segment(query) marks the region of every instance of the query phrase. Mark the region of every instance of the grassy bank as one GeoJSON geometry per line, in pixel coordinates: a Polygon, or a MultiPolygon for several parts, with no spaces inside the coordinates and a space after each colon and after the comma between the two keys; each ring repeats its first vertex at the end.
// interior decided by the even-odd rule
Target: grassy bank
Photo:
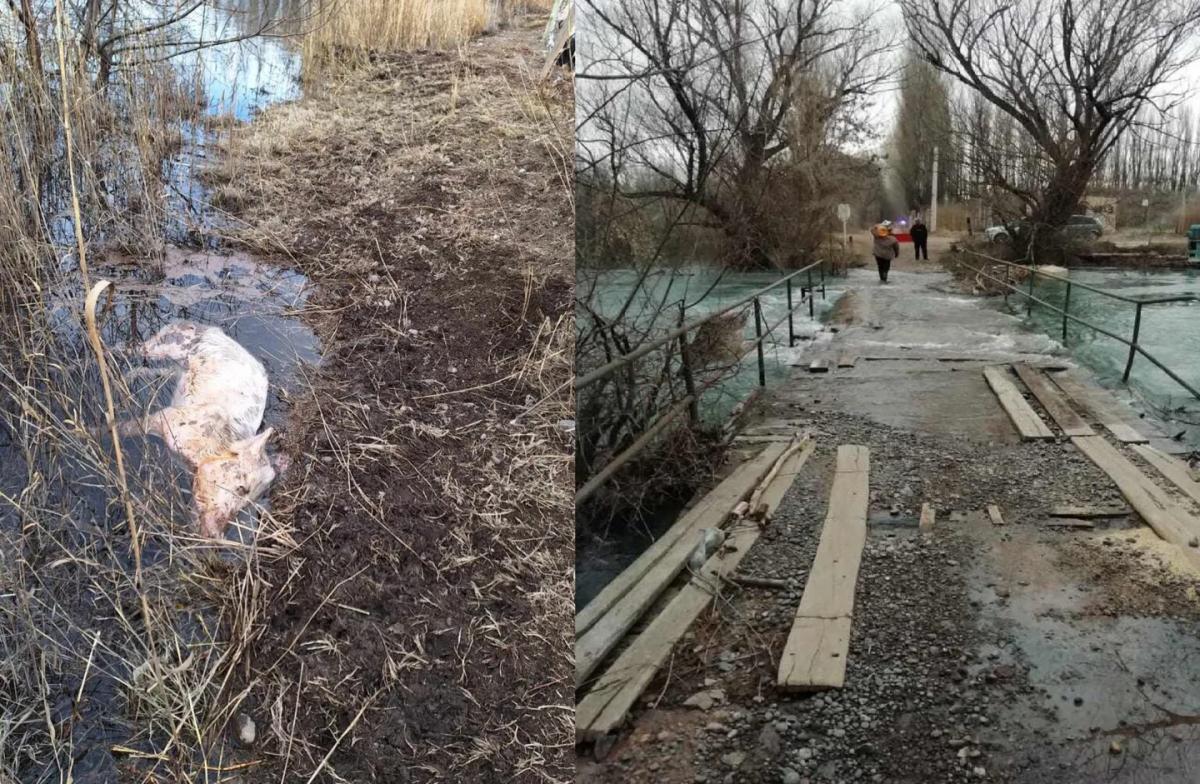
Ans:
{"type": "Polygon", "coordinates": [[[571,394],[573,243],[570,165],[572,102],[567,83],[537,84],[543,18],[532,18],[453,52],[375,55],[367,65],[313,89],[300,103],[274,108],[234,135],[215,183],[243,222],[238,241],[302,269],[317,286],[305,316],[323,340],[324,360],[313,372],[310,391],[294,401],[286,439],[296,466],[274,493],[275,516],[297,545],[263,563],[267,623],[254,631],[243,678],[248,708],[263,728],[250,781],[335,780],[567,781],[574,735],[569,683],[573,572],[571,394]]]}

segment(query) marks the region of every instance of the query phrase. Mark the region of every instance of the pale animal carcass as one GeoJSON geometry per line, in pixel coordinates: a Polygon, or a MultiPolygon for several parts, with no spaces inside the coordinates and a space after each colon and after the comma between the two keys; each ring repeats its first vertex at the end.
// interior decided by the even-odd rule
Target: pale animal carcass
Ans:
{"type": "Polygon", "coordinates": [[[258,433],[265,412],[269,382],[264,366],[242,346],[216,327],[181,321],[168,324],[138,350],[145,359],[170,361],[179,375],[170,405],[141,419],[120,424],[119,430],[123,436],[144,433],[157,435],[194,470],[193,495],[194,515],[204,535],[219,539],[239,512],[262,496],[276,476],[276,466],[265,450],[274,429],[258,433]]]}

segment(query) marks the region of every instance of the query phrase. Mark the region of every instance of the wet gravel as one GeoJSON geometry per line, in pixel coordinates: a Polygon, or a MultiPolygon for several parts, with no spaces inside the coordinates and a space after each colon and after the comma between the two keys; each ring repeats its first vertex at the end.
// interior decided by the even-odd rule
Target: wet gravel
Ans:
{"type": "MultiPolygon", "coordinates": [[[[651,686],[658,714],[675,710],[672,731],[628,736],[582,780],[723,783],[1043,781],[1042,773],[1059,767],[1026,718],[1054,721],[1041,689],[1030,684],[1029,669],[1003,625],[985,620],[972,568],[980,550],[979,515],[986,504],[999,504],[1009,526],[985,532],[994,540],[1007,539],[1018,526],[1037,526],[1036,537],[1070,541],[1070,534],[1039,529],[1052,505],[1124,505],[1112,483],[1067,441],[1014,444],[992,444],[899,431],[851,415],[828,412],[814,431],[819,444],[758,543],[742,563],[739,574],[787,581],[783,589],[743,588],[724,596],[717,613],[696,626],[676,652],[669,680],[651,686]],[[781,695],[773,688],[779,659],[815,553],[825,513],[837,444],[860,443],[870,447],[870,526],[859,577],[845,688],[812,695],[781,695]],[[937,508],[938,519],[932,534],[919,533],[915,522],[924,501],[937,508]]],[[[990,601],[1006,603],[1006,593],[988,584],[990,601]]],[[[1120,560],[1105,567],[1115,573],[1120,560]]]]}

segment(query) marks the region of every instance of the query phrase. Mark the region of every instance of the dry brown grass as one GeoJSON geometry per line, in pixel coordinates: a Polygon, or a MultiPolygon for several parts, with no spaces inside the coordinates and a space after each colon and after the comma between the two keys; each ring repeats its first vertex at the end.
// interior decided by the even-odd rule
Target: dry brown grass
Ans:
{"type": "Polygon", "coordinates": [[[306,70],[334,61],[359,61],[366,52],[391,52],[421,49],[451,49],[464,44],[482,33],[508,23],[515,16],[522,13],[549,13],[553,0],[326,0],[317,11],[310,30],[304,38],[306,70]]]}
{"type": "Polygon", "coordinates": [[[268,565],[270,625],[252,649],[246,683],[252,704],[274,717],[261,768],[249,780],[340,780],[569,781],[574,733],[570,665],[573,603],[572,339],[573,233],[570,166],[573,109],[568,83],[539,84],[541,19],[531,19],[462,51],[380,56],[293,105],[275,107],[234,137],[214,181],[246,197],[240,241],[298,265],[318,286],[307,314],[323,339],[324,358],[307,395],[295,401],[288,436],[298,467],[273,499],[278,519],[296,530],[297,548],[268,565]]]}

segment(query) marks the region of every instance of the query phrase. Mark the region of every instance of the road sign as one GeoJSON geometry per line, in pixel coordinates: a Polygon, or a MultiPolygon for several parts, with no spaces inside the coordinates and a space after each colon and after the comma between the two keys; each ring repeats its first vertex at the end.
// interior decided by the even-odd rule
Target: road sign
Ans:
{"type": "Polygon", "coordinates": [[[842,203],[837,206],[837,215],[840,220],[844,222],[848,221],[851,216],[851,208],[849,204],[842,203]]]}

